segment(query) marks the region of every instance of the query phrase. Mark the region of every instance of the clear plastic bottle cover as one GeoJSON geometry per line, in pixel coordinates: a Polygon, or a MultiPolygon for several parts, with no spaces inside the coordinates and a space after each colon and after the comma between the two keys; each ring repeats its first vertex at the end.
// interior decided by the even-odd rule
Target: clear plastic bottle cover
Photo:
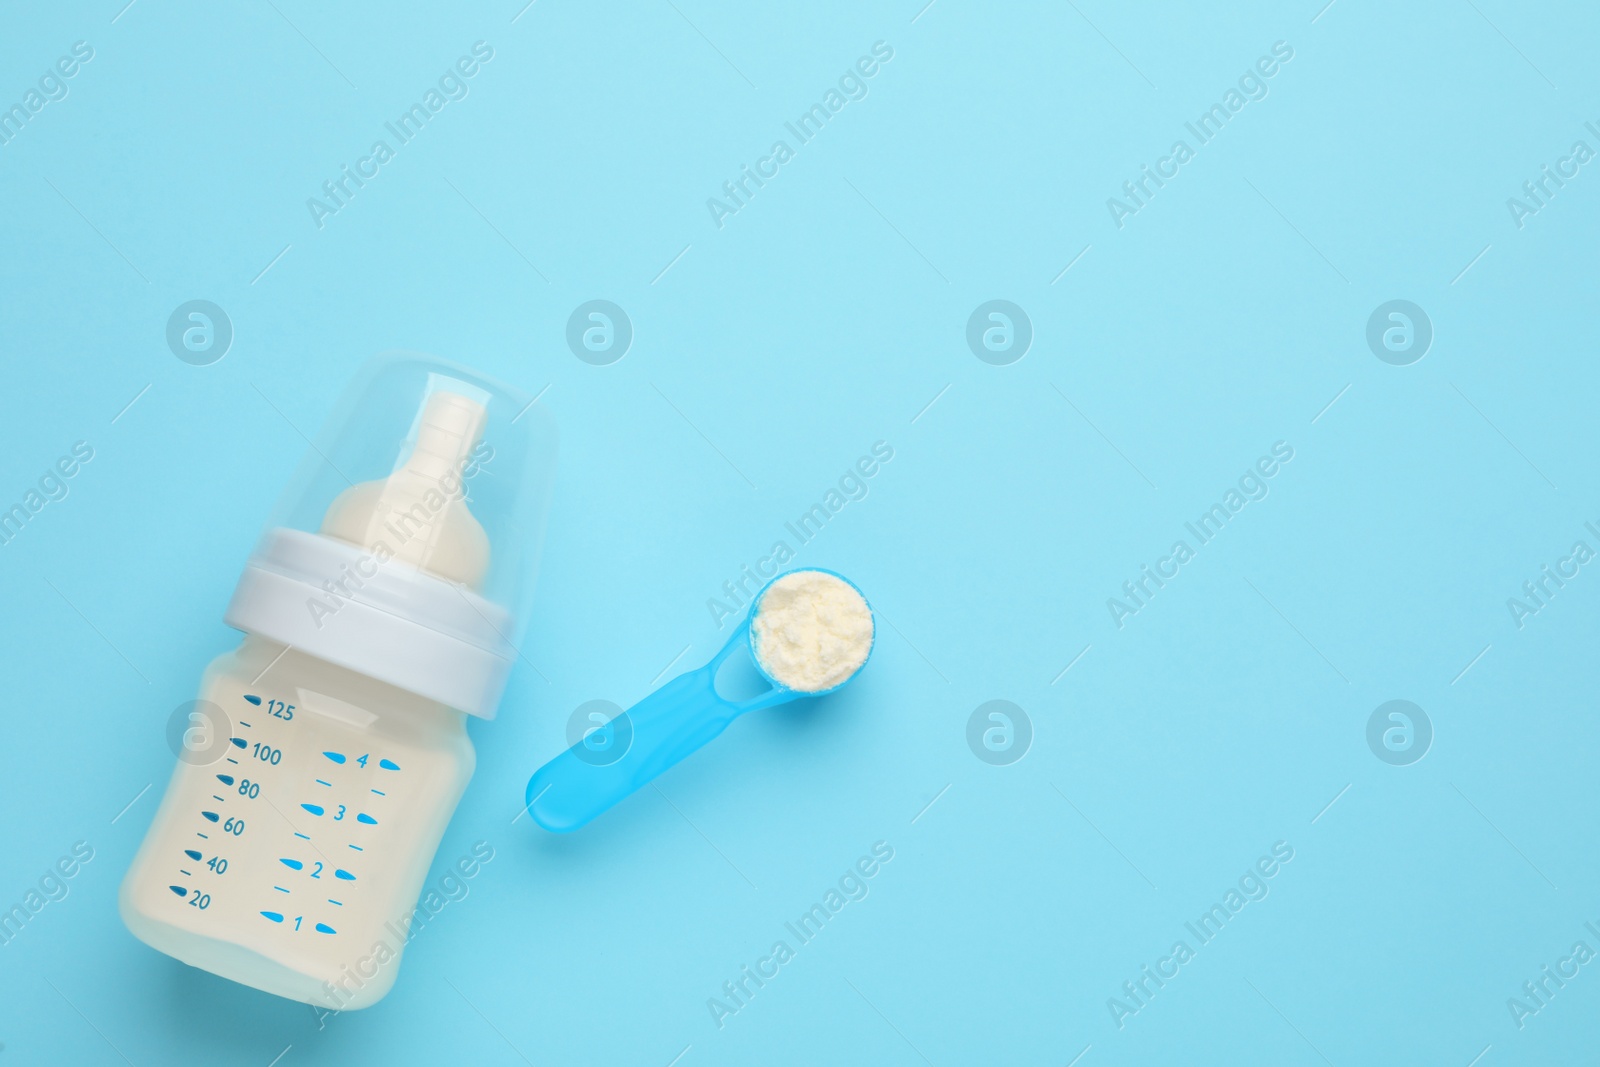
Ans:
{"type": "Polygon", "coordinates": [[[230,625],[482,717],[492,717],[512,662],[525,607],[535,576],[557,452],[556,430],[548,412],[525,395],[461,367],[421,355],[394,354],[374,360],[348,389],[274,511],[225,615],[230,625]]]}

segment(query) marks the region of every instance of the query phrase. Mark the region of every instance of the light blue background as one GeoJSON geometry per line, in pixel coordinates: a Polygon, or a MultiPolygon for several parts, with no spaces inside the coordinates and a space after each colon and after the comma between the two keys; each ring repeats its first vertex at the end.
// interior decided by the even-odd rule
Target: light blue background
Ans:
{"type": "Polygon", "coordinates": [[[0,504],[9,507],[79,439],[96,457],[0,554],[5,674],[0,903],[9,908],[79,839],[96,857],[0,954],[0,1034],[6,1062],[643,1064],[1008,1063],[1542,1064],[1577,1061],[1600,1038],[1600,964],[1590,964],[1519,1031],[1505,1003],[1600,921],[1594,652],[1600,579],[1586,569],[1519,631],[1505,602],[1600,520],[1593,325],[1600,177],[1593,162],[1520,230],[1505,203],[1600,119],[1594,14],[1579,4],[1477,0],[1212,5],[823,3],[772,11],[709,0],[345,6],[110,2],[0,14],[0,105],[10,106],[79,39],[96,55],[0,154],[0,504]],[[496,722],[473,724],[480,768],[438,854],[441,867],[485,839],[497,857],[412,945],[392,996],[320,1028],[311,1010],[189,969],[139,944],[118,922],[114,895],[172,765],[161,731],[208,661],[238,640],[219,617],[261,522],[342,386],[367,357],[393,347],[433,351],[543,395],[563,429],[563,452],[526,655],[496,722]],[[682,670],[721,643],[705,604],[880,439],[895,457],[796,560],[852,575],[884,621],[870,670],[835,698],[757,715],[585,833],[558,840],[515,817],[528,773],[560,749],[569,712],[588,699],[637,700],[687,643],[682,670]],[[479,39],[495,58],[320,231],[304,204],[479,39]],[[1120,631],[1105,603],[1280,439],[1295,459],[1120,631]],[[722,1030],[705,1004],[879,839],[896,857],[722,1030]],[[880,39],[895,58],[721,230],[704,205],[880,39]],[[1105,205],[1278,40],[1295,58],[1120,231],[1105,205]],[[1296,857],[1120,1031],[1108,1001],[1280,839],[1296,857]],[[179,362],[163,339],[172,309],[199,297],[225,307],[237,334],[226,358],[205,368],[179,362]],[[595,368],[566,349],[566,317],[592,297],[620,303],[637,332],[625,359],[595,368]],[[1026,308],[1036,339],[1020,363],[990,367],[966,348],[966,316],[994,297],[1026,308]],[[1366,747],[1367,716],[1394,697],[1422,705],[1437,735],[1422,762],[1393,768],[1366,747]],[[1426,359],[1395,368],[1366,348],[1367,315],[1395,297],[1422,305],[1436,332],[1426,359]],[[1002,697],[1026,709],[1036,736],[1020,763],[988,766],[964,740],[973,708],[1002,697]]]}

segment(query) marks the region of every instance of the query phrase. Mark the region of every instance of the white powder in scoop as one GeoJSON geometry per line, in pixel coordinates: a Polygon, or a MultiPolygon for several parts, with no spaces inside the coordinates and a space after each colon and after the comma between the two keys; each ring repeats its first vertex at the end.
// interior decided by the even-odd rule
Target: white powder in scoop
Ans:
{"type": "Polygon", "coordinates": [[[814,692],[829,689],[848,679],[865,662],[873,643],[874,625],[870,608],[860,593],[847,582],[831,574],[817,571],[796,571],[773,582],[762,595],[752,624],[755,654],[761,666],[771,678],[798,692],[814,692]]]}

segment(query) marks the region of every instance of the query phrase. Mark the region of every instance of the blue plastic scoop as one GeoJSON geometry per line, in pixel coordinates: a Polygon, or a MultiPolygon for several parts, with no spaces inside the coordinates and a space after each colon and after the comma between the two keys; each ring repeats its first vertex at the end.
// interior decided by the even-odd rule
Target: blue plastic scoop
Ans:
{"type": "Polygon", "coordinates": [[[762,601],[775,582],[795,574],[816,572],[838,578],[860,594],[852,582],[830,571],[812,568],[776,576],[753,599],[748,613],[718,653],[704,666],[672,679],[604,727],[614,744],[627,745],[619,756],[598,755],[584,737],[539,769],[530,779],[525,796],[528,810],[540,827],[553,832],[571,832],[582,827],[720,735],[734,719],[748,712],[836,691],[860,673],[871,653],[847,676],[827,689],[804,691],[791,688],[776,680],[762,661],[751,622],[760,614],[762,601]],[[716,672],[742,642],[748,642],[752,660],[772,689],[742,701],[727,701],[715,691],[716,672]]]}

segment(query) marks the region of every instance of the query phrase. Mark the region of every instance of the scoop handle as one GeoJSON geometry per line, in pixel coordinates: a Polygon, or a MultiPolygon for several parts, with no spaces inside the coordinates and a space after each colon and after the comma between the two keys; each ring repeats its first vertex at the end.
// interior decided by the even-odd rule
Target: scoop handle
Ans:
{"type": "Polygon", "coordinates": [[[800,694],[777,688],[738,704],[724,699],[715,690],[715,676],[720,665],[747,635],[747,627],[741,627],[708,665],[670,680],[609,724],[616,738],[627,738],[625,752],[607,763],[581,740],[540,768],[530,779],[525,796],[528,811],[540,826],[552,832],[572,832],[587,824],[720,735],[732,721],[744,712],[784,702],[800,694]]]}
{"type": "Polygon", "coordinates": [[[717,696],[704,668],[673,679],[613,721],[609,727],[618,739],[629,738],[627,749],[613,762],[603,763],[604,757],[587,748],[582,739],[540,768],[529,780],[526,796],[530,814],[541,827],[554,832],[576,831],[718,736],[737,715],[738,710],[717,696]]]}

